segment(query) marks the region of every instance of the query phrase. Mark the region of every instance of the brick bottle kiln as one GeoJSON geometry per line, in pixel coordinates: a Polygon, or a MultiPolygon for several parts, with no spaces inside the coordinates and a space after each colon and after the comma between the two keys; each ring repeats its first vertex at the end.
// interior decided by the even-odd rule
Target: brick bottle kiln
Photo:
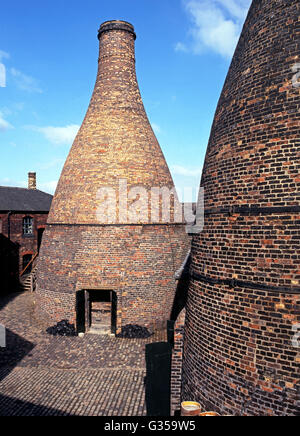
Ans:
{"type": "Polygon", "coordinates": [[[299,261],[299,136],[300,86],[296,73],[300,71],[299,56],[299,0],[254,0],[247,19],[225,83],[217,109],[208,147],[201,185],[205,190],[205,230],[194,237],[192,248],[191,282],[187,306],[183,370],[183,400],[198,400],[205,410],[213,410],[223,414],[296,415],[299,411],[299,334],[300,328],[299,305],[299,261]]]}
{"type": "MultiPolygon", "coordinates": [[[[86,331],[93,322],[93,318],[102,313],[106,329],[119,332],[123,325],[136,324],[143,326],[163,326],[170,315],[176,290],[175,273],[183,261],[189,248],[189,241],[182,222],[172,220],[172,206],[170,221],[164,221],[151,214],[149,205],[142,205],[146,210],[134,219],[128,218],[121,207],[125,195],[134,200],[136,196],[134,189],[139,186],[149,194],[152,187],[173,189],[173,182],[167,164],[146,115],[137,82],[135,68],[135,33],[132,25],[123,21],[110,21],[102,24],[98,34],[100,45],[99,65],[96,83],[86,116],[65,163],[52,204],[44,237],[39,261],[36,300],[36,315],[50,322],[66,319],[77,324],[78,331],[86,331]],[[110,187],[117,193],[116,200],[117,212],[114,217],[114,208],[105,216],[99,215],[98,210],[102,199],[99,189],[110,187]],[[120,187],[124,188],[121,195],[120,187]]],[[[110,206],[114,206],[114,198],[109,197],[110,206]]]]}

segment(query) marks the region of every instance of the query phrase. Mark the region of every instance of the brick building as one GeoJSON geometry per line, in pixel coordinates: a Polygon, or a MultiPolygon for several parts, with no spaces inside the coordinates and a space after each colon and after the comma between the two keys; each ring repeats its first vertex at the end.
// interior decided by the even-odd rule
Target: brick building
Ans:
{"type": "Polygon", "coordinates": [[[38,254],[52,199],[51,195],[36,189],[36,177],[35,173],[29,173],[28,182],[28,189],[2,186],[0,186],[0,234],[1,276],[1,293],[18,289],[19,281],[23,282],[31,271],[33,266],[32,261],[38,254]]]}
{"type": "Polygon", "coordinates": [[[161,327],[170,318],[176,290],[176,273],[184,260],[189,249],[190,243],[182,219],[175,218],[176,202],[176,192],[168,208],[170,219],[164,217],[162,207],[163,202],[162,195],[157,195],[157,204],[153,206],[151,188],[174,190],[174,184],[164,157],[147,117],[138,86],[135,69],[135,33],[132,25],[123,21],[110,21],[102,24],[98,35],[100,44],[98,73],[94,90],[86,116],[71,149],[62,172],[50,211],[38,265],[36,300],[36,316],[52,322],[66,319],[76,323],[78,331],[86,331],[97,324],[104,331],[120,332],[122,326],[129,324],[161,327]],[[100,212],[104,201],[108,201],[106,215],[100,212]],[[147,201],[140,201],[144,194],[147,201]],[[132,203],[137,207],[132,211],[132,203]]]}
{"type": "Polygon", "coordinates": [[[295,66],[299,61],[299,0],[254,0],[250,10],[227,77],[216,112],[206,156],[201,185],[205,191],[205,229],[193,238],[191,260],[191,279],[186,310],[185,336],[183,358],[182,399],[198,401],[205,410],[212,410],[222,414],[253,415],[298,415],[299,409],[300,360],[298,334],[300,327],[299,300],[300,296],[299,205],[299,183],[300,127],[299,122],[300,100],[295,66]]]}

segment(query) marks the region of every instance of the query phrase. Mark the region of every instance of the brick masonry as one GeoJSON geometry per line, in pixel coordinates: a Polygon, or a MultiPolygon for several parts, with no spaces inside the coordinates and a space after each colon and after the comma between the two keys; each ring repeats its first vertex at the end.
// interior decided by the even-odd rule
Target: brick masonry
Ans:
{"type": "Polygon", "coordinates": [[[23,266],[22,259],[24,255],[29,254],[33,255],[37,253],[38,249],[38,229],[45,229],[48,216],[48,212],[42,213],[28,212],[24,213],[18,212],[13,212],[8,219],[8,215],[9,214],[0,214],[0,219],[2,223],[2,227],[1,232],[4,238],[8,238],[8,220],[10,221],[10,241],[16,246],[18,253],[19,273],[21,273],[23,266]],[[23,235],[23,220],[25,217],[29,217],[33,218],[33,235],[23,235]]]}
{"type": "Polygon", "coordinates": [[[124,325],[134,323],[147,326],[156,325],[164,326],[171,313],[176,284],[174,277],[174,263],[178,265],[175,249],[181,238],[183,247],[186,240],[181,228],[169,226],[167,236],[164,228],[157,226],[123,226],[119,227],[109,226],[98,227],[74,226],[50,226],[46,228],[39,262],[47,264],[48,268],[39,268],[39,278],[43,285],[42,291],[38,290],[36,300],[38,312],[42,318],[59,321],[65,317],[74,323],[76,319],[75,307],[76,301],[76,292],[85,289],[99,290],[104,289],[114,290],[117,294],[118,330],[124,325]],[[58,274],[51,274],[50,268],[58,274]],[[51,257],[51,264],[47,261],[51,257]]]}
{"type": "Polygon", "coordinates": [[[181,408],[182,369],[183,356],[184,330],[186,314],[186,310],[184,308],[179,315],[175,323],[174,328],[174,345],[172,353],[171,374],[171,416],[173,416],[179,412],[181,408]]]}
{"type": "Polygon", "coordinates": [[[192,250],[191,283],[188,296],[185,333],[182,399],[199,401],[204,409],[217,411],[222,414],[251,415],[295,415],[299,413],[299,350],[293,341],[296,329],[300,322],[299,299],[300,260],[299,249],[299,112],[300,108],[299,87],[295,86],[293,67],[299,62],[299,2],[295,0],[254,0],[247,19],[226,80],[217,109],[208,146],[201,185],[205,191],[205,223],[203,232],[193,237],[192,250]]]}
{"type": "MultiPolygon", "coordinates": [[[[109,187],[118,191],[121,179],[127,181],[127,193],[139,185],[149,193],[152,187],[173,189],[174,184],[164,157],[145,112],[136,78],[134,45],[135,37],[133,26],[125,22],[113,21],[102,24],[99,33],[100,48],[97,80],[86,116],[65,163],[52,204],[38,264],[36,303],[36,315],[50,321],[66,318],[73,322],[75,318],[76,292],[85,289],[111,289],[117,293],[117,332],[124,325],[131,323],[149,326],[162,326],[170,316],[176,289],[175,273],[183,261],[189,249],[190,242],[183,225],[173,221],[169,223],[154,219],[150,212],[149,204],[139,206],[146,213],[137,220],[128,220],[121,216],[121,199],[117,196],[118,223],[103,219],[97,214],[99,203],[98,188],[109,187]]],[[[170,210],[172,218],[173,205],[170,210]]]]}

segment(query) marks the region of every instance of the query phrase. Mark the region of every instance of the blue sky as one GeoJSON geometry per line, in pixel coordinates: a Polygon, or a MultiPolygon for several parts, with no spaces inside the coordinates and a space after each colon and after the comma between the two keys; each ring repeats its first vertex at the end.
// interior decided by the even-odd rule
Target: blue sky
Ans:
{"type": "Polygon", "coordinates": [[[1,150],[0,173],[0,185],[27,186],[27,172],[37,171],[38,188],[53,193],[65,160],[89,104],[96,77],[98,49],[97,30],[102,22],[111,19],[121,19],[131,22],[135,27],[137,35],[136,45],[137,73],[140,88],[146,110],[173,176],[177,188],[194,188],[193,199],[196,199],[200,176],[215,110],[238,38],[251,0],[42,0],[13,0],[2,4],[0,18],[0,143],[1,150]]]}

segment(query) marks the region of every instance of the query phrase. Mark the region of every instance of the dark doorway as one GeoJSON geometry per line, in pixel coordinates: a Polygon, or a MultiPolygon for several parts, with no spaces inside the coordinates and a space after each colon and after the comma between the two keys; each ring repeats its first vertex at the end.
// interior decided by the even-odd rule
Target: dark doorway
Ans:
{"type": "Polygon", "coordinates": [[[102,335],[109,334],[115,334],[116,332],[117,295],[114,291],[108,290],[84,290],[77,293],[77,329],[79,333],[83,332],[102,335]]]}
{"type": "Polygon", "coordinates": [[[42,240],[43,234],[45,229],[43,228],[39,228],[38,231],[38,253],[40,250],[40,248],[42,240]]]}
{"type": "MultiPolygon", "coordinates": [[[[24,271],[27,266],[28,266],[32,259],[32,254],[27,254],[23,256],[22,261],[22,271],[24,271]]],[[[32,269],[32,265],[30,265],[26,270],[26,274],[28,274],[30,273],[32,269]]]]}
{"type": "MultiPolygon", "coordinates": [[[[12,242],[6,237],[0,233],[0,273],[1,281],[0,296],[4,294],[15,292],[18,290],[19,284],[19,245],[12,242]]],[[[1,307],[1,300],[0,302],[0,309],[1,307]]]]}

